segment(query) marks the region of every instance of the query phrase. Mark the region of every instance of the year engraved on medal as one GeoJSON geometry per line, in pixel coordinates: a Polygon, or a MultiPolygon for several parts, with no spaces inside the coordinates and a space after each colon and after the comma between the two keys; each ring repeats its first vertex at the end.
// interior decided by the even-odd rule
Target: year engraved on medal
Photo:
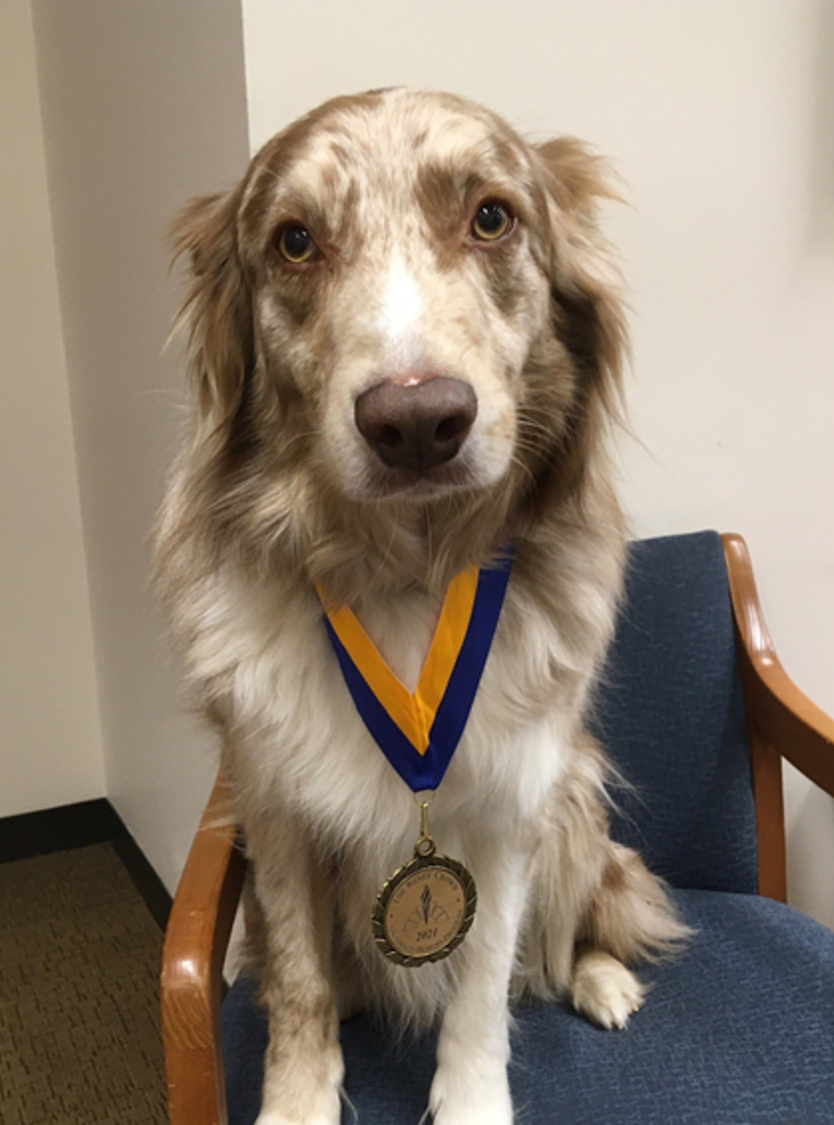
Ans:
{"type": "Polygon", "coordinates": [[[477,894],[473,878],[463,864],[449,857],[435,855],[433,840],[422,836],[415,848],[415,857],[396,872],[386,883],[379,894],[373,914],[373,937],[380,951],[396,964],[406,967],[416,967],[427,962],[436,962],[446,957],[460,945],[472,924],[477,904],[477,894]]]}

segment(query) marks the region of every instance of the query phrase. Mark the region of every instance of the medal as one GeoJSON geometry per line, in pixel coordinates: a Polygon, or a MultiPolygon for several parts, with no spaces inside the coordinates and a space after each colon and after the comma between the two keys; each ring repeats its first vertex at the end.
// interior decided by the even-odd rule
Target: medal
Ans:
{"type": "MultiPolygon", "coordinates": [[[[452,580],[446,594],[438,623],[414,693],[410,693],[391,671],[351,610],[345,606],[328,610],[324,590],[316,587],[325,612],[325,625],[347,687],[363,722],[393,768],[416,794],[437,790],[462,736],[483,673],[509,581],[511,558],[509,553],[480,571],[470,565],[452,580]]],[[[373,937],[381,953],[400,966],[413,967],[447,957],[463,941],[473,922],[478,897],[473,877],[460,861],[438,854],[428,826],[428,801],[420,799],[421,825],[413,857],[389,878],[378,895],[372,916],[373,937]]]]}
{"type": "Polygon", "coordinates": [[[428,801],[420,803],[422,817],[421,832],[415,844],[414,857],[390,877],[378,895],[372,918],[373,937],[378,949],[391,961],[405,967],[416,967],[424,963],[439,961],[453,952],[464,939],[473,921],[477,903],[477,893],[474,880],[463,864],[456,860],[436,854],[436,846],[428,831],[428,801]]]}

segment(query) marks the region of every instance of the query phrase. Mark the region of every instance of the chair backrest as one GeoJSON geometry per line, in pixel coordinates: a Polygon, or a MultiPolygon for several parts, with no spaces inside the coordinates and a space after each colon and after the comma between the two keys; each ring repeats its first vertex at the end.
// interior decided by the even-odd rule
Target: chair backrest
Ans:
{"type": "Polygon", "coordinates": [[[615,638],[593,709],[592,728],[631,787],[613,791],[618,806],[611,831],[615,839],[638,849],[653,870],[678,887],[755,893],[757,888],[757,849],[747,733],[737,663],[733,622],[722,542],[717,532],[700,533],[633,542],[630,548],[625,597],[615,638]]]}

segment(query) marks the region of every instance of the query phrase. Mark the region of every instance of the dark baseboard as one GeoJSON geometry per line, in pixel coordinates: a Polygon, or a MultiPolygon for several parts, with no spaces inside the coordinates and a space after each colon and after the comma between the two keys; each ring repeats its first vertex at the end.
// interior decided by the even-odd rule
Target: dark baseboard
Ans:
{"type": "Polygon", "coordinates": [[[172,904],[172,897],[145,854],[114,809],[113,812],[119,823],[120,829],[110,842],[115,849],[138,891],[161,928],[166,928],[172,904]]]}
{"type": "Polygon", "coordinates": [[[70,805],[46,809],[0,819],[0,862],[8,862],[109,841],[125,826],[107,799],[101,798],[70,805]]]}
{"type": "Polygon", "coordinates": [[[167,889],[115,809],[105,797],[88,801],[0,819],[0,864],[107,842],[114,848],[151,913],[162,928],[166,926],[172,899],[167,889]]]}

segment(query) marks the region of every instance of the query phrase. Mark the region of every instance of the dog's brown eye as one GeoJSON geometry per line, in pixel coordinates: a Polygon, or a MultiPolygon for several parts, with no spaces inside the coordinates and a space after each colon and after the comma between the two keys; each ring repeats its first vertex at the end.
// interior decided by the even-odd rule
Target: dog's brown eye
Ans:
{"type": "Polygon", "coordinates": [[[481,205],[476,213],[472,223],[472,233],[478,239],[484,241],[496,241],[509,232],[512,224],[512,218],[506,207],[499,203],[490,201],[481,205]]]}
{"type": "Polygon", "coordinates": [[[289,262],[293,264],[301,264],[309,261],[316,255],[316,245],[307,230],[301,224],[289,224],[278,232],[276,244],[281,255],[289,262]]]}

